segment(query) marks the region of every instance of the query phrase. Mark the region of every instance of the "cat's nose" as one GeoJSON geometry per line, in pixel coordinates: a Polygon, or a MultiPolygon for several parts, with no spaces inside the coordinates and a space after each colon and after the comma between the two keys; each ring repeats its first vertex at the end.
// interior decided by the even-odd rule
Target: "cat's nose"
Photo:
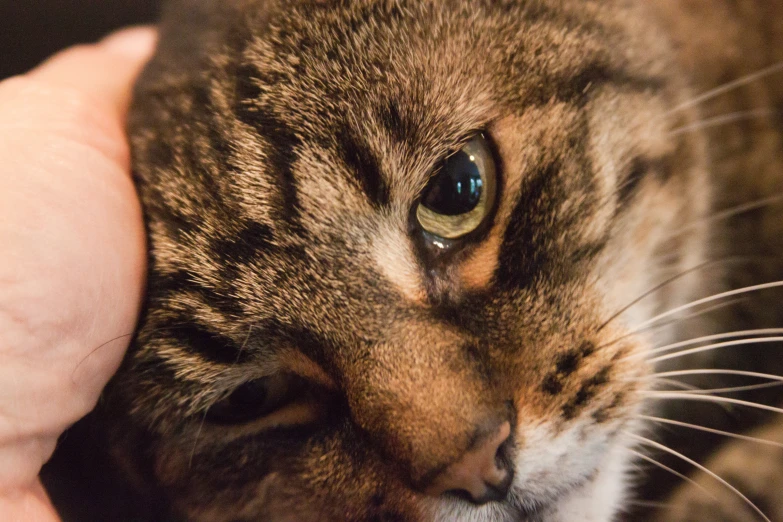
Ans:
{"type": "Polygon", "coordinates": [[[427,495],[436,496],[451,493],[477,504],[483,504],[493,501],[503,500],[507,495],[513,479],[513,472],[510,468],[505,453],[506,447],[511,435],[511,426],[509,422],[505,422],[493,433],[479,440],[456,462],[447,467],[442,473],[438,475],[426,491],[427,495]]]}

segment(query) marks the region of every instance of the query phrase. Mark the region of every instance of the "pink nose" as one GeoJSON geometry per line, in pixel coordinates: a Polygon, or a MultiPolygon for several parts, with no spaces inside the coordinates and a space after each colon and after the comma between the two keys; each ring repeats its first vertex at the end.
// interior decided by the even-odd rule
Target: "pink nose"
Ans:
{"type": "Polygon", "coordinates": [[[430,487],[425,491],[428,495],[439,496],[445,493],[453,493],[459,496],[465,497],[472,502],[479,504],[501,500],[506,497],[514,474],[507,468],[499,454],[501,447],[509,439],[511,432],[510,422],[504,422],[495,433],[478,442],[456,462],[448,467],[444,472],[437,476],[430,487]]]}

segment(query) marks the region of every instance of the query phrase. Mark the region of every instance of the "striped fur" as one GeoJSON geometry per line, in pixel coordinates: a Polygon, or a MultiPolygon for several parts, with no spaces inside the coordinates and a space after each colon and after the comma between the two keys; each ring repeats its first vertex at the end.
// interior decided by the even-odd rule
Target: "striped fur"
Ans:
{"type": "MultiPolygon", "coordinates": [[[[777,2],[586,0],[359,0],[352,1],[172,0],[163,21],[161,48],[139,82],[130,122],[136,179],[146,212],[151,251],[148,302],[132,351],[108,391],[102,415],[110,425],[115,456],[178,517],[208,521],[403,521],[458,520],[566,522],[612,520],[628,496],[631,441],[623,434],[636,431],[651,368],[643,361],[646,350],[678,335],[675,327],[635,333],[645,321],[713,286],[699,271],[614,318],[619,309],[657,284],[710,258],[715,231],[699,224],[678,235],[671,232],[710,214],[713,191],[718,205],[729,205],[720,187],[752,165],[780,166],[780,121],[765,120],[767,141],[752,146],[735,144],[731,131],[672,133],[709,115],[698,106],[663,117],[696,93],[759,66],[704,48],[681,16],[686,3],[701,12],[732,6],[783,17],[777,2]],[[501,171],[499,202],[490,222],[476,235],[437,258],[429,254],[410,214],[438,163],[478,130],[492,139],[501,171]],[[509,419],[515,428],[506,456],[515,466],[514,484],[506,501],[478,507],[454,498],[429,498],[423,493],[436,475],[471,447],[485,425],[509,419]],[[228,427],[210,422],[209,409],[245,381],[281,372],[296,374],[307,384],[297,405],[244,425],[228,427]],[[715,168],[715,159],[734,145],[740,159],[715,168]]],[[[754,87],[780,106],[781,90],[763,82],[754,87]]],[[[771,27],[765,50],[783,42],[771,27]]]]}

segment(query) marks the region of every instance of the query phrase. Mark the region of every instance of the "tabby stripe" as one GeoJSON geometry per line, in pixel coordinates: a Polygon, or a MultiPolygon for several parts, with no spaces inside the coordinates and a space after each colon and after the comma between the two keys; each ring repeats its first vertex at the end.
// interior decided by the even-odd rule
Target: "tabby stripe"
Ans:
{"type": "MultiPolygon", "coordinates": [[[[171,239],[178,243],[182,243],[185,236],[195,237],[202,232],[199,225],[194,220],[175,205],[167,205],[163,203],[164,197],[157,189],[153,189],[156,193],[151,196],[155,198],[161,203],[152,203],[148,204],[147,209],[148,219],[156,224],[162,225],[162,227],[171,239]]],[[[153,252],[155,246],[153,243],[153,252]]]]}
{"type": "Polygon", "coordinates": [[[267,252],[273,249],[274,236],[270,226],[253,221],[244,224],[239,231],[227,237],[217,239],[212,242],[211,248],[224,262],[242,265],[252,262],[260,253],[267,252]]]}
{"type": "Polygon", "coordinates": [[[300,146],[300,140],[289,126],[271,114],[258,112],[255,127],[268,147],[268,162],[272,171],[276,176],[281,198],[282,208],[281,219],[292,225],[298,224],[301,206],[298,195],[298,189],[293,170],[293,166],[297,159],[296,148],[300,146]]]}
{"type": "MultiPolygon", "coordinates": [[[[546,78],[539,85],[539,90],[530,93],[530,99],[525,102],[535,105],[547,104],[553,99],[573,103],[581,103],[589,87],[611,83],[633,91],[641,92],[661,90],[665,85],[664,79],[653,77],[635,77],[603,60],[601,56],[597,55],[580,70],[567,76],[546,78]]],[[[522,12],[522,17],[527,23],[534,24],[544,22],[565,29],[570,33],[579,32],[587,38],[605,39],[607,34],[611,34],[615,29],[607,27],[597,20],[584,17],[583,13],[565,13],[561,8],[541,2],[529,2],[522,12]]]]}
{"type": "Polygon", "coordinates": [[[334,369],[333,360],[328,356],[337,352],[332,343],[307,326],[298,324],[288,324],[273,318],[261,320],[253,325],[253,336],[264,340],[266,344],[286,345],[300,352],[312,360],[328,373],[334,369]]]}
{"type": "Polygon", "coordinates": [[[399,143],[407,142],[415,144],[418,140],[418,129],[408,120],[403,118],[399,110],[398,104],[393,100],[388,100],[385,104],[380,107],[377,112],[378,120],[388,133],[393,140],[399,143]]]}
{"type": "Polygon", "coordinates": [[[193,321],[184,323],[173,320],[170,327],[163,326],[160,337],[166,337],[176,342],[186,353],[195,354],[207,361],[222,365],[229,365],[248,362],[250,355],[247,351],[242,350],[232,339],[212,331],[206,326],[193,321]]]}
{"type": "Polygon", "coordinates": [[[620,179],[620,189],[618,194],[619,208],[627,207],[632,200],[638,189],[642,181],[650,170],[648,161],[643,158],[635,158],[632,162],[627,175],[620,179]]]}
{"type": "MultiPolygon", "coordinates": [[[[260,86],[259,79],[260,74],[257,68],[250,64],[239,64],[231,71],[235,80],[235,87],[234,91],[236,108],[237,115],[242,116],[244,109],[253,109],[261,98],[263,92],[260,86]]],[[[251,122],[247,123],[253,125],[251,118],[251,122]]]]}
{"type": "Polygon", "coordinates": [[[570,257],[572,263],[575,265],[582,263],[586,261],[591,261],[598,257],[608,244],[611,238],[611,234],[607,233],[597,241],[585,244],[577,247],[570,257]]]}
{"type": "Polygon", "coordinates": [[[301,208],[298,196],[298,190],[293,170],[297,157],[296,149],[301,146],[301,141],[294,129],[273,113],[272,109],[262,106],[260,100],[262,93],[259,82],[260,71],[246,64],[238,69],[237,96],[234,108],[235,115],[241,121],[254,129],[266,147],[267,161],[272,173],[276,176],[281,198],[281,220],[298,229],[301,208]]]}
{"type": "Polygon", "coordinates": [[[151,300],[175,300],[184,294],[189,294],[198,296],[205,306],[213,308],[227,317],[241,317],[244,312],[238,300],[232,296],[229,289],[216,289],[199,283],[194,273],[188,270],[181,270],[163,275],[152,275],[149,286],[149,296],[151,300]]]}
{"type": "Polygon", "coordinates": [[[548,104],[554,100],[582,107],[587,102],[590,90],[610,84],[625,90],[643,93],[656,92],[662,90],[665,86],[664,80],[660,78],[631,76],[626,72],[601,62],[593,62],[574,74],[558,77],[550,77],[541,82],[537,89],[528,92],[523,101],[524,105],[540,106],[548,104]]]}
{"type": "Polygon", "coordinates": [[[555,237],[554,216],[559,201],[552,197],[553,184],[556,180],[561,165],[554,161],[536,173],[522,186],[520,195],[507,227],[499,256],[498,265],[495,277],[498,285],[506,289],[516,289],[528,287],[542,272],[549,261],[549,256],[546,250],[547,244],[555,237]]]}
{"type": "Polygon", "coordinates": [[[382,176],[378,160],[363,140],[359,139],[356,132],[345,126],[337,132],[338,147],[343,161],[357,180],[359,185],[372,205],[377,208],[388,204],[390,196],[389,189],[382,176]]]}
{"type": "Polygon", "coordinates": [[[627,391],[622,391],[617,394],[608,406],[600,406],[591,416],[596,423],[602,424],[612,419],[613,414],[615,414],[617,409],[623,404],[627,396],[627,391]]]}

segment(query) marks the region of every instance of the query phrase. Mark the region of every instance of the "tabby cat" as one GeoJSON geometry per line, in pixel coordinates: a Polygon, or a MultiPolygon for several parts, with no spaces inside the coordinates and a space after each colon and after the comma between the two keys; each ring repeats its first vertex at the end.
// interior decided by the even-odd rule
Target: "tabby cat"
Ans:
{"type": "MultiPolygon", "coordinates": [[[[748,497],[747,501],[711,476],[684,483],[670,505],[646,514],[632,511],[647,464],[695,438],[702,455],[711,444],[699,432],[669,425],[677,434],[667,443],[660,419],[745,429],[761,419],[728,415],[708,401],[747,399],[748,395],[702,395],[692,388],[740,387],[728,372],[707,374],[710,368],[782,374],[779,339],[783,313],[773,286],[722,296],[721,292],[783,280],[783,65],[783,1],[774,0],[174,0],[165,11],[159,50],[139,81],[130,120],[135,175],[146,214],[150,245],[149,300],[132,349],[98,411],[115,461],[162,520],[312,522],[412,521],[567,522],[652,518],[663,520],[765,520],[783,521],[778,493],[783,475],[781,450],[749,440],[730,445],[711,467],[748,497]],[[735,343],[684,357],[682,351],[717,343],[735,343]],[[769,336],[759,346],[734,341],[769,336]]],[[[772,387],[762,398],[782,400],[772,387]]]]}

